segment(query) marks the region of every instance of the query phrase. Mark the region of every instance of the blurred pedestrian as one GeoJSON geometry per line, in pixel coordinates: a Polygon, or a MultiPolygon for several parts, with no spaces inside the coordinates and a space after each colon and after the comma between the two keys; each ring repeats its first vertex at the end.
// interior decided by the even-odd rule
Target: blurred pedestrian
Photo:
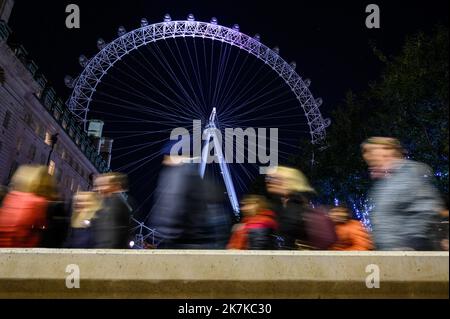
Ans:
{"type": "Polygon", "coordinates": [[[130,223],[131,213],[130,208],[126,201],[124,193],[128,190],[126,174],[115,172],[98,175],[94,181],[94,189],[99,195],[101,202],[101,206],[97,213],[92,221],[92,225],[94,248],[115,249],[124,249],[129,248],[130,236],[130,223]]]}
{"type": "Polygon", "coordinates": [[[205,231],[205,240],[203,241],[210,243],[204,248],[213,249],[225,249],[230,239],[233,222],[236,218],[233,214],[229,205],[228,198],[226,195],[226,189],[215,180],[208,179],[204,178],[199,186],[203,188],[201,199],[206,201],[206,211],[200,213],[198,218],[204,222],[201,226],[205,231]]]}
{"type": "Polygon", "coordinates": [[[307,239],[306,227],[304,221],[304,214],[309,204],[309,195],[315,191],[309,185],[304,176],[296,169],[280,166],[269,171],[266,177],[266,184],[267,190],[271,198],[271,205],[276,214],[279,227],[277,233],[281,241],[280,245],[282,249],[296,249],[296,241],[300,240],[306,243],[307,239]]]}
{"type": "Polygon", "coordinates": [[[54,182],[51,176],[48,174],[46,166],[25,165],[19,167],[13,176],[11,181],[10,190],[4,198],[2,207],[0,209],[0,247],[39,247],[42,239],[43,233],[47,226],[48,195],[54,190],[54,182]]]}
{"type": "Polygon", "coordinates": [[[363,226],[360,221],[355,220],[351,218],[349,210],[345,207],[335,207],[330,210],[330,216],[335,224],[337,239],[336,243],[330,248],[331,250],[354,251],[362,251],[371,250],[373,247],[369,233],[363,226]]]}
{"type": "Polygon", "coordinates": [[[255,195],[248,195],[242,200],[241,207],[241,212],[243,213],[244,217],[241,222],[233,227],[233,232],[229,243],[226,249],[251,250],[266,250],[275,249],[276,247],[275,233],[278,227],[276,219],[275,213],[269,209],[267,201],[264,197],[255,195]]]}
{"type": "Polygon", "coordinates": [[[62,199],[56,186],[56,182],[52,181],[51,185],[49,185],[46,197],[48,201],[47,214],[47,226],[43,234],[41,245],[41,247],[50,248],[62,248],[67,238],[70,224],[70,211],[67,206],[67,205],[62,199]]]}
{"type": "Polygon", "coordinates": [[[266,180],[266,184],[267,190],[272,199],[272,208],[276,213],[279,226],[278,235],[281,241],[280,248],[289,250],[301,248],[312,249],[326,249],[330,247],[336,239],[336,235],[334,231],[334,226],[331,220],[323,209],[313,208],[310,202],[311,198],[315,195],[315,191],[310,185],[308,180],[303,173],[296,169],[281,166],[269,170],[266,180]]]}
{"type": "Polygon", "coordinates": [[[432,183],[433,174],[430,168],[424,164],[410,160],[405,159],[405,152],[400,143],[397,139],[386,137],[373,137],[366,140],[362,145],[362,155],[368,165],[374,184],[368,197],[373,201],[374,207],[372,213],[373,238],[377,250],[433,250],[433,235],[431,231],[443,206],[439,197],[439,193],[432,183]]]}
{"type": "MultiPolygon", "coordinates": [[[[163,159],[162,164],[163,166],[159,176],[157,188],[155,192],[155,202],[150,215],[150,226],[155,229],[159,235],[158,241],[160,241],[158,248],[169,249],[213,249],[218,247],[213,241],[215,236],[214,222],[208,214],[208,198],[216,192],[215,188],[209,189],[200,176],[198,166],[189,155],[183,155],[182,148],[179,153],[172,154],[172,148],[179,142],[172,140],[165,144],[162,150],[163,159]]],[[[219,211],[213,211],[215,215],[219,211]]]]}
{"type": "Polygon", "coordinates": [[[97,194],[93,192],[79,192],[74,195],[71,222],[71,226],[67,243],[67,248],[94,248],[94,238],[92,228],[92,222],[101,206],[100,207],[100,202],[97,194]]]}

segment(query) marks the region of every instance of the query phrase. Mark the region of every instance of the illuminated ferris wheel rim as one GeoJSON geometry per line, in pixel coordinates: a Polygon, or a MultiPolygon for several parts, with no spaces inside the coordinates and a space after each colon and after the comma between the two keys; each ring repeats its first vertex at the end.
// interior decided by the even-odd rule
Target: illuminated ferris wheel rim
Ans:
{"type": "Polygon", "coordinates": [[[237,47],[250,53],[269,66],[285,81],[295,95],[303,110],[309,126],[312,144],[316,144],[325,140],[326,134],[326,129],[330,124],[330,120],[322,117],[319,107],[322,103],[322,99],[315,99],[309,89],[310,81],[302,79],[295,70],[295,63],[288,64],[278,53],[278,48],[271,49],[260,42],[259,36],[251,37],[239,31],[239,25],[234,25],[232,29],[218,24],[214,17],[210,23],[197,21],[190,15],[187,20],[171,21],[170,16],[166,14],[164,22],[149,24],[146,19],[142,19],[140,28],[127,32],[123,27],[119,27],[119,37],[107,45],[101,38],[97,43],[100,50],[96,55],[89,60],[84,56],[80,56],[80,63],[84,68],[79,77],[74,80],[69,77],[65,79],[67,85],[74,89],[67,103],[68,107],[79,120],[86,124],[90,103],[98,85],[111,67],[129,53],[141,47],[157,41],[162,40],[186,37],[209,39],[226,43],[237,47]]]}

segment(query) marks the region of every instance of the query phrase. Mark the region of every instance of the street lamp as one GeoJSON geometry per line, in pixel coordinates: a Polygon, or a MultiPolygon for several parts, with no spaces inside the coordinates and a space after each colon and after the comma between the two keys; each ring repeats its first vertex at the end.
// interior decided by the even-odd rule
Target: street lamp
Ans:
{"type": "Polygon", "coordinates": [[[53,153],[56,142],[57,144],[58,138],[59,133],[54,133],[56,134],[51,135],[50,139],[51,145],[51,149],[49,153],[47,162],[47,166],[49,166],[52,153],[53,153]]]}

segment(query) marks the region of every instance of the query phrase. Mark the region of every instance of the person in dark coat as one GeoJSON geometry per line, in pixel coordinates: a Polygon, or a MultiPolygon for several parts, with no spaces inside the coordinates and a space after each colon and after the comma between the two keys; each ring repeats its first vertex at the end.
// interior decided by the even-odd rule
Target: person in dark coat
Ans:
{"type": "Polygon", "coordinates": [[[272,208],[276,213],[279,226],[278,235],[280,242],[279,248],[289,250],[302,248],[305,249],[328,249],[336,240],[336,235],[333,223],[324,210],[312,207],[310,200],[316,192],[310,185],[306,177],[299,170],[281,166],[268,171],[267,179],[267,191],[272,197],[272,208]]]}
{"type": "Polygon", "coordinates": [[[164,249],[213,249],[224,248],[229,237],[231,223],[226,216],[227,212],[220,208],[224,195],[220,196],[220,192],[214,185],[203,180],[199,173],[199,167],[190,156],[177,153],[171,155],[171,150],[177,141],[169,141],[162,150],[163,160],[163,167],[160,173],[157,188],[155,192],[155,201],[150,216],[150,227],[156,229],[160,243],[157,248],[164,249]]]}
{"type": "Polygon", "coordinates": [[[123,174],[114,172],[100,175],[95,178],[94,189],[99,193],[101,200],[101,207],[96,214],[92,221],[92,225],[94,248],[113,249],[124,249],[129,248],[130,234],[129,235],[131,213],[130,208],[126,201],[125,193],[127,189],[127,177],[123,174]]]}
{"type": "Polygon", "coordinates": [[[68,209],[69,204],[63,201],[57,193],[56,187],[55,189],[54,195],[50,197],[47,210],[47,226],[43,235],[41,247],[50,248],[63,248],[66,242],[68,234],[70,227],[70,209],[68,209]]]}

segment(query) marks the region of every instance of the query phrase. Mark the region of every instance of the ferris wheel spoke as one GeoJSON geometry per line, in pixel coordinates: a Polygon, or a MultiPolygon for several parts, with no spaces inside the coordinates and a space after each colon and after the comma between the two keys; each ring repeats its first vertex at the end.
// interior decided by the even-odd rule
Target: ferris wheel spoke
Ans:
{"type": "Polygon", "coordinates": [[[233,75],[233,74],[235,67],[235,62],[240,55],[241,50],[237,50],[237,54],[235,52],[236,58],[233,62],[230,69],[228,71],[228,67],[230,63],[230,59],[232,54],[233,47],[228,47],[229,52],[228,53],[224,68],[224,69],[220,83],[224,83],[224,85],[219,86],[218,98],[217,105],[221,106],[221,104],[224,98],[225,98],[224,94],[226,90],[227,86],[227,83],[229,83],[230,79],[233,75]]]}
{"type": "MultiPolygon", "coordinates": [[[[186,109],[187,108],[183,107],[183,104],[177,103],[171,99],[169,98],[154,86],[148,79],[144,77],[131,67],[124,61],[124,65],[128,67],[133,73],[138,74],[142,81],[137,81],[140,83],[153,90],[173,103],[173,106],[177,108],[180,112],[186,113],[186,109]]],[[[138,64],[143,65],[138,61],[136,60],[138,64]]],[[[168,107],[169,106],[163,104],[162,106],[168,107]]]]}
{"type": "MultiPolygon", "coordinates": [[[[116,80],[113,76],[112,78],[123,86],[129,88],[130,91],[126,90],[122,87],[108,82],[108,83],[103,84],[106,86],[114,89],[114,90],[129,94],[139,98],[143,100],[145,100],[163,107],[163,108],[173,112],[175,109],[166,104],[164,104],[159,101],[155,100],[147,95],[142,95],[142,93],[129,85],[118,79],[116,80]],[[132,93],[135,92],[137,93],[132,93]]],[[[156,112],[153,114],[157,114],[157,111],[148,109],[146,110],[150,112],[156,112]]],[[[115,99],[115,96],[109,95],[110,99],[115,99]]],[[[171,113],[167,113],[167,115],[173,114],[171,113]]],[[[175,105],[175,102],[172,104],[175,105]]],[[[164,96],[162,93],[160,94],[164,96]]]]}
{"type": "Polygon", "coordinates": [[[134,138],[139,136],[143,137],[142,136],[153,134],[155,133],[152,132],[141,132],[143,133],[133,134],[134,135],[121,136],[115,137],[115,140],[120,140],[134,138]]]}
{"type": "MultiPolygon", "coordinates": [[[[217,63],[217,72],[214,72],[214,65],[215,64],[211,63],[211,76],[213,73],[215,74],[214,79],[211,77],[211,83],[214,83],[214,88],[213,90],[211,86],[212,93],[211,106],[214,107],[216,106],[215,102],[217,91],[218,77],[219,79],[220,73],[220,67],[222,62],[223,46],[223,42],[220,43],[220,47],[219,54],[217,63]]],[[[214,53],[212,50],[212,54],[214,54],[214,53]]]]}
{"type": "MultiPolygon", "coordinates": [[[[165,129],[167,130],[145,131],[104,131],[105,134],[113,136],[117,134],[120,134],[120,136],[114,138],[126,137],[131,136],[153,135],[162,135],[162,133],[170,133],[171,129],[165,129]],[[131,133],[133,133],[131,135],[127,135],[131,133]],[[123,134],[128,134],[126,135],[123,134]]],[[[138,144],[134,144],[130,145],[131,144],[127,143],[127,146],[121,147],[114,147],[114,151],[120,151],[125,150],[129,148],[133,148],[135,146],[143,145],[147,143],[138,144]]]]}
{"type": "MultiPolygon", "coordinates": [[[[145,82],[139,81],[138,82],[143,85],[147,88],[166,99],[173,107],[169,106],[169,105],[159,102],[157,103],[167,109],[174,111],[175,109],[182,112],[185,112],[185,108],[184,105],[172,99],[160,90],[147,79],[145,79],[145,82]]],[[[129,84],[124,82],[119,79],[117,79],[118,82],[135,92],[139,92],[139,96],[140,96],[144,99],[152,102],[156,101],[148,96],[148,94],[144,94],[140,91],[133,87],[129,84]]],[[[129,76],[129,73],[124,72],[119,67],[119,71],[125,76],[129,76]]],[[[171,90],[171,88],[164,84],[167,89],[171,90]]],[[[172,90],[173,94],[176,92],[172,90]]],[[[142,67],[146,68],[143,64],[142,67]]],[[[159,81],[163,84],[162,80],[159,81]]],[[[179,98],[181,97],[175,95],[179,98]]],[[[127,64],[128,68],[131,68],[128,66],[127,64]]],[[[114,80],[115,78],[112,76],[114,80]]]]}
{"type": "MultiPolygon", "coordinates": [[[[193,84],[194,81],[192,79],[189,75],[190,72],[188,72],[183,56],[178,45],[177,41],[175,41],[174,40],[176,49],[177,49],[178,55],[180,57],[179,61],[173,52],[169,45],[166,43],[179,68],[185,79],[194,97],[196,102],[195,104],[198,108],[200,113],[202,112],[203,106],[202,108],[202,103],[200,99],[195,91],[193,84]],[[181,63],[179,62],[180,59],[181,63]]],[[[197,81],[197,86],[199,86],[199,84],[197,81]]],[[[200,94],[201,92],[202,91],[200,87],[200,94]]]]}
{"type": "MultiPolygon", "coordinates": [[[[274,96],[273,98],[265,100],[261,103],[254,105],[256,101],[254,101],[246,107],[244,111],[237,114],[231,114],[231,118],[241,119],[250,114],[257,114],[258,118],[262,118],[260,114],[265,114],[269,115],[274,114],[278,114],[284,112],[284,107],[282,111],[278,111],[278,106],[285,106],[289,103],[293,101],[291,97],[285,99],[281,99],[284,95],[283,93],[279,96],[274,96]]],[[[298,105],[294,108],[290,108],[290,110],[299,110],[298,105]]],[[[242,109],[245,106],[241,106],[242,109]]],[[[253,115],[252,118],[256,118],[253,115]]]]}
{"type": "MultiPolygon", "coordinates": [[[[126,122],[133,123],[149,123],[165,125],[171,128],[178,124],[178,126],[180,122],[174,121],[151,120],[147,119],[137,118],[134,117],[117,114],[112,114],[109,112],[105,112],[96,110],[91,112],[94,114],[102,114],[107,115],[114,118],[121,118],[129,120],[131,120],[126,122]]],[[[153,131],[148,133],[150,134],[153,132],[157,132],[158,131],[153,131]]],[[[108,118],[108,122],[110,121],[108,118]]]]}
{"type": "Polygon", "coordinates": [[[155,158],[160,157],[160,153],[159,152],[155,152],[152,157],[148,159],[143,163],[139,164],[139,165],[134,167],[130,170],[127,170],[127,174],[131,174],[142,167],[151,163],[155,158]]]}
{"type": "Polygon", "coordinates": [[[127,152],[124,152],[120,154],[115,156],[115,158],[116,160],[124,157],[142,150],[153,146],[157,144],[161,144],[166,140],[164,139],[160,140],[159,140],[146,143],[146,145],[138,147],[134,146],[132,150],[127,152]]]}
{"type": "Polygon", "coordinates": [[[254,72],[254,65],[257,61],[253,58],[249,66],[245,68],[243,75],[240,75],[246,64],[249,56],[247,56],[239,71],[237,76],[235,78],[236,80],[232,81],[232,84],[229,89],[224,96],[223,100],[219,104],[224,107],[224,114],[231,108],[230,101],[233,99],[232,96],[240,95],[244,91],[251,81],[255,79],[264,68],[264,65],[260,65],[256,72],[254,72]],[[247,79],[248,75],[253,73],[253,76],[249,79],[247,79]],[[246,84],[242,86],[243,80],[246,84]]]}
{"type": "MultiPolygon", "coordinates": [[[[189,102],[189,103],[192,108],[197,110],[197,113],[201,113],[196,105],[197,104],[192,98],[187,91],[184,86],[178,78],[177,78],[176,74],[165,56],[165,55],[161,50],[157,43],[155,43],[155,46],[159,53],[161,60],[163,60],[165,64],[163,65],[165,66],[168,73],[171,77],[174,82],[179,88],[183,93],[185,97],[189,102]]],[[[173,57],[173,51],[169,48],[172,55],[173,57]]],[[[178,67],[180,67],[178,61],[176,61],[178,65],[178,67]]],[[[167,42],[165,42],[165,43],[167,47],[167,42]]]]}
{"type": "Polygon", "coordinates": [[[142,167],[144,165],[148,164],[155,158],[161,155],[158,151],[149,155],[139,159],[135,161],[130,162],[120,167],[116,168],[117,171],[125,171],[125,169],[128,174],[130,174],[138,168],[142,167]],[[133,169],[131,170],[128,168],[132,167],[133,169]]]}
{"type": "Polygon", "coordinates": [[[195,43],[195,39],[193,39],[194,43],[193,48],[194,46],[194,51],[195,59],[197,64],[195,66],[193,58],[187,43],[186,38],[184,38],[183,41],[185,45],[186,50],[188,54],[189,59],[196,81],[197,85],[201,94],[202,104],[201,104],[203,112],[206,114],[207,112],[206,108],[208,107],[205,97],[204,89],[203,88],[203,83],[200,72],[199,68],[200,68],[197,55],[197,51],[195,43]]]}
{"type": "MultiPolygon", "coordinates": [[[[182,85],[179,80],[176,79],[176,76],[171,69],[171,68],[166,59],[159,58],[163,54],[161,53],[157,53],[149,46],[145,46],[145,48],[155,59],[159,64],[164,69],[166,74],[170,77],[172,82],[178,87],[184,97],[178,94],[176,90],[165,80],[164,80],[162,75],[157,76],[158,80],[164,83],[167,89],[168,89],[179,99],[181,103],[181,107],[178,107],[179,104],[177,102],[177,109],[181,112],[187,112],[189,109],[189,107],[195,107],[191,98],[190,98],[182,85]]],[[[154,70],[155,74],[159,74],[158,70],[155,69],[152,65],[142,53],[140,53],[146,63],[154,70]]],[[[161,51],[155,42],[155,48],[160,52],[161,51]]]]}
{"type": "Polygon", "coordinates": [[[218,106],[218,99],[220,96],[220,84],[222,83],[224,74],[226,66],[228,63],[230,52],[228,51],[232,48],[230,46],[226,45],[224,50],[223,47],[223,43],[221,43],[219,61],[218,65],[218,69],[215,83],[215,87],[214,92],[212,104],[214,107],[218,106]]]}
{"type": "Polygon", "coordinates": [[[169,118],[185,120],[191,120],[191,117],[180,115],[182,114],[175,114],[169,113],[159,110],[150,108],[146,105],[144,105],[128,100],[115,96],[111,96],[110,94],[102,92],[98,95],[103,95],[110,98],[123,103],[114,102],[105,100],[96,99],[97,102],[117,107],[124,109],[132,110],[143,114],[150,115],[158,115],[162,118],[169,118]]]}
{"type": "MultiPolygon", "coordinates": [[[[241,50],[238,50],[234,60],[231,68],[230,71],[226,77],[226,81],[224,83],[219,101],[218,100],[217,105],[221,107],[224,106],[223,101],[227,95],[228,90],[228,86],[230,82],[231,79],[235,79],[234,73],[239,56],[240,58],[241,50]]],[[[248,58],[248,55],[246,55],[243,63],[237,73],[237,77],[239,77],[240,72],[242,71],[242,67],[246,62],[248,58]]]]}
{"type": "MultiPolygon", "coordinates": [[[[237,102],[244,97],[249,94],[249,92],[268,77],[271,73],[267,72],[261,77],[261,72],[266,69],[266,65],[260,65],[257,70],[252,72],[253,68],[248,68],[246,75],[241,77],[240,82],[245,81],[243,85],[239,84],[239,85],[235,87],[240,89],[238,91],[234,90],[227,96],[225,98],[224,103],[228,109],[232,109],[237,102]],[[251,74],[251,78],[247,79],[247,74],[251,74]]],[[[270,85],[278,79],[273,77],[271,82],[266,84],[266,87],[270,85]]],[[[253,59],[252,64],[256,63],[253,59]]]]}
{"type": "MultiPolygon", "coordinates": [[[[270,90],[267,89],[272,86],[277,79],[275,78],[270,81],[265,85],[254,93],[244,101],[238,105],[236,105],[241,99],[245,97],[245,94],[249,93],[251,89],[260,84],[261,80],[262,82],[270,73],[266,73],[264,77],[261,78],[252,85],[249,89],[239,96],[238,96],[230,103],[231,107],[234,107],[232,114],[243,108],[249,104],[260,99],[262,99],[266,96],[272,96],[274,92],[279,90],[280,86],[275,87],[270,90]],[[261,92],[265,92],[262,95],[261,92]]],[[[280,97],[280,96],[289,94],[291,93],[283,90],[281,95],[273,96],[271,100],[273,100],[280,97]]]]}
{"type": "MultiPolygon", "coordinates": [[[[173,89],[172,86],[167,83],[162,76],[151,77],[155,79],[164,85],[180,102],[176,102],[172,99],[168,98],[165,94],[164,96],[176,106],[179,111],[184,112],[186,108],[185,105],[186,102],[184,98],[179,95],[176,90],[173,89]]],[[[155,68],[148,60],[143,53],[139,50],[138,51],[138,52],[146,63],[147,66],[144,66],[144,67],[148,73],[153,75],[158,73],[155,68]],[[150,67],[153,71],[153,73],[150,71],[148,67],[150,67]]],[[[166,68],[162,62],[158,58],[155,54],[153,50],[146,46],[145,49],[153,55],[161,66],[166,69],[166,68]]]]}

